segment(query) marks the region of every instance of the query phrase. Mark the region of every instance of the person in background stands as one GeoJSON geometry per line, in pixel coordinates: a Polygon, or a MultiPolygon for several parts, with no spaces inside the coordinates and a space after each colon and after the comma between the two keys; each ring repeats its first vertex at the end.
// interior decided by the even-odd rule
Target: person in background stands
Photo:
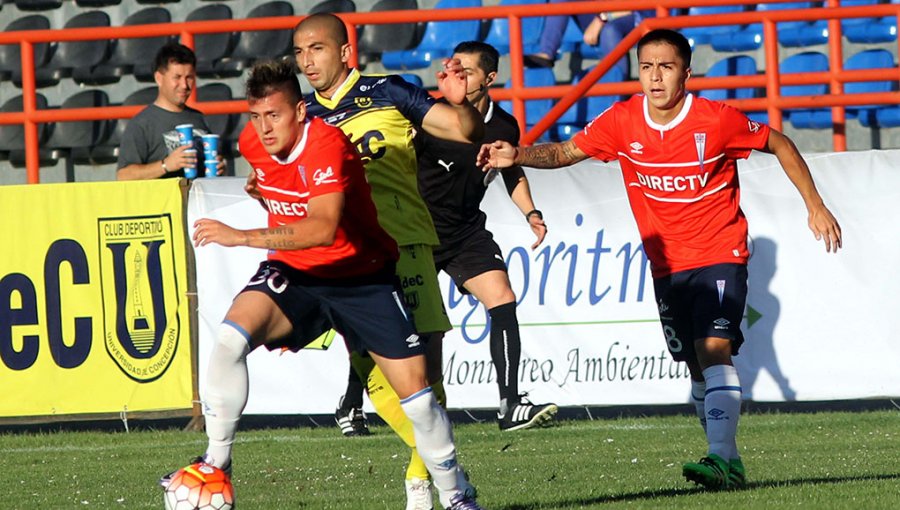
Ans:
{"type": "MultiPolygon", "coordinates": [[[[130,120],[122,136],[117,163],[117,180],[141,180],[184,176],[184,168],[193,166],[202,169],[202,162],[196,157],[204,152],[198,141],[203,135],[209,133],[209,128],[202,113],[185,104],[196,84],[195,64],[196,58],[192,50],[186,46],[172,42],[161,47],[155,58],[155,78],[158,88],[158,95],[155,101],[130,120]],[[181,145],[175,126],[192,123],[194,132],[194,143],[190,145],[181,145]]],[[[218,175],[223,174],[225,166],[222,157],[218,156],[218,175]]]]}
{"type": "MultiPolygon", "coordinates": [[[[599,51],[601,58],[607,54],[632,30],[645,18],[655,17],[655,10],[642,10],[595,14],[582,14],[573,16],[583,32],[583,42],[588,45],[595,46],[599,45],[599,51]]],[[[538,52],[524,57],[524,64],[529,67],[553,67],[570,15],[546,16],[541,34],[538,52]]],[[[629,64],[627,55],[615,64],[622,72],[625,77],[629,77],[629,64]]],[[[554,3],[574,0],[549,0],[554,3]]]]}

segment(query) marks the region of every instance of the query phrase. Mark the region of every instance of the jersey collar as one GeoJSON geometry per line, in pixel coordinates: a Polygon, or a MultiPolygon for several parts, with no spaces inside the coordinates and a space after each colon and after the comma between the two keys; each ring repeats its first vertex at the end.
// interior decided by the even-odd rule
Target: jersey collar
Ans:
{"type": "Polygon", "coordinates": [[[492,118],[494,111],[494,104],[493,100],[489,99],[489,104],[488,109],[485,115],[484,116],[484,123],[487,124],[492,118]]]}
{"type": "Polygon", "coordinates": [[[327,108],[332,109],[336,108],[340,101],[356,83],[361,76],[357,69],[353,68],[350,72],[345,80],[336,90],[332,97],[329,99],[322,96],[316,90],[315,96],[318,102],[327,108]]]}
{"type": "Polygon", "coordinates": [[[659,131],[662,133],[673,129],[681,123],[686,117],[692,105],[693,95],[689,93],[686,95],[684,103],[680,112],[672,121],[664,125],[658,124],[651,119],[649,112],[649,100],[645,95],[643,98],[643,113],[646,124],[652,129],[659,131]]]}
{"type": "Polygon", "coordinates": [[[297,160],[304,149],[308,139],[308,132],[310,125],[310,120],[307,118],[304,122],[303,131],[299,142],[286,159],[283,160],[274,155],[269,155],[273,160],[282,165],[287,165],[297,160]]]}

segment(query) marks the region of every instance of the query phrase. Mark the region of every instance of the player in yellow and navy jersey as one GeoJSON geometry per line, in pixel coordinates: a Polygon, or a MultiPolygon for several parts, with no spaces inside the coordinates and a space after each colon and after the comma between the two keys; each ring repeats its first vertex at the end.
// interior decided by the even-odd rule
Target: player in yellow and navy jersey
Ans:
{"type": "MultiPolygon", "coordinates": [[[[413,137],[419,128],[439,138],[465,143],[481,140],[484,128],[481,114],[466,100],[467,77],[459,61],[448,59],[437,76],[439,90],[447,101],[439,104],[425,91],[406,82],[398,76],[367,76],[348,66],[352,52],[344,22],[332,14],[316,14],[306,18],[295,27],[293,42],[297,66],[316,91],[306,97],[309,115],[320,117],[343,130],[362,156],[381,226],[399,243],[401,253],[397,273],[418,332],[428,342],[429,380],[437,395],[442,395],[440,356],[440,339],[450,326],[441,298],[432,251],[439,242],[428,210],[418,191],[413,137]]],[[[381,417],[414,449],[416,441],[395,393],[370,359],[352,355],[351,360],[357,373],[365,380],[370,399],[381,417]]],[[[428,486],[429,474],[414,450],[407,474],[407,493],[411,508],[431,508],[431,493],[428,486]]],[[[349,407],[345,396],[340,407],[349,407]]],[[[445,508],[450,505],[441,497],[445,508]]]]}

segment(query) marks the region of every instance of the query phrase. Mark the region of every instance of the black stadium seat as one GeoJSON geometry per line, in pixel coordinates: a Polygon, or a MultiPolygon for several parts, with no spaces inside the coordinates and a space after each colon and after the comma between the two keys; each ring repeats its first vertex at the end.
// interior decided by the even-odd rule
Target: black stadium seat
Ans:
{"type": "MultiPolygon", "coordinates": [[[[91,68],[77,68],[73,70],[73,78],[76,82],[94,85],[103,85],[118,82],[124,75],[133,74],[139,81],[152,81],[154,72],[154,58],[160,48],[173,37],[161,36],[157,37],[119,39],[116,43],[109,59],[91,68]]],[[[127,17],[123,24],[124,26],[159,24],[171,22],[171,15],[167,9],[160,7],[150,7],[134,13],[127,17]]]]}
{"type": "Polygon", "coordinates": [[[19,10],[26,11],[36,11],[51,10],[59,8],[62,6],[62,0],[15,0],[15,4],[19,10]]]}
{"type": "MultiPolygon", "coordinates": [[[[404,23],[402,24],[386,24],[365,26],[361,28],[359,38],[359,55],[361,63],[379,59],[382,52],[387,51],[403,50],[410,49],[417,44],[418,27],[416,23],[404,23]]],[[[414,10],[419,8],[416,0],[380,0],[372,6],[371,12],[402,10],[414,10]]]]}
{"type": "MultiPolygon", "coordinates": [[[[51,126],[49,138],[40,146],[39,157],[41,166],[54,165],[60,159],[67,156],[72,157],[74,163],[89,163],[90,148],[108,136],[109,121],[105,120],[60,122],[51,126]]],[[[98,90],[86,90],[77,93],[62,102],[61,109],[103,107],[109,104],[108,97],[105,92],[98,90]]],[[[9,162],[15,166],[25,166],[25,153],[23,149],[9,151],[9,162]]]]}
{"type": "MultiPolygon", "coordinates": [[[[205,115],[206,120],[212,134],[218,134],[220,137],[220,152],[225,156],[229,155],[230,140],[237,126],[239,114],[218,114],[214,115],[205,115]]],[[[197,88],[197,98],[198,102],[211,101],[228,101],[233,99],[230,87],[221,83],[212,83],[197,88]]],[[[200,105],[200,109],[202,112],[202,105],[200,105]]]]}
{"type": "MultiPolygon", "coordinates": [[[[251,31],[238,33],[238,41],[235,49],[230,56],[224,58],[215,63],[213,73],[217,77],[237,77],[242,75],[245,69],[249,68],[255,61],[269,58],[276,59],[290,54],[291,46],[291,32],[286,30],[270,30],[268,31],[251,31]]],[[[290,3],[278,0],[257,6],[248,13],[247,18],[291,16],[295,13],[290,3]]]]}
{"type": "MultiPolygon", "coordinates": [[[[88,41],[74,41],[60,42],[49,62],[36,70],[35,80],[38,88],[59,84],[60,80],[71,76],[74,68],[91,68],[97,65],[108,57],[110,40],[90,40],[88,41]]],[[[110,20],[109,15],[101,11],[89,11],[75,16],[65,24],[65,28],[106,27],[110,26],[110,20]]]]}
{"type": "MultiPolygon", "coordinates": [[[[90,150],[90,162],[97,165],[114,163],[117,161],[121,140],[121,136],[124,132],[128,121],[127,119],[119,119],[116,121],[112,121],[109,129],[110,133],[106,139],[101,141],[90,150]]],[[[155,85],[138,90],[126,97],[122,104],[127,106],[134,105],[148,105],[156,100],[158,93],[158,89],[155,85]]]]}
{"type": "MultiPolygon", "coordinates": [[[[20,44],[10,44],[8,45],[0,45],[0,80],[9,80],[17,75],[19,81],[15,85],[21,88],[21,71],[20,44]]],[[[45,16],[37,14],[23,17],[12,22],[3,30],[6,32],[36,30],[45,30],[50,28],[50,22],[45,16]]],[[[33,44],[35,68],[37,68],[45,64],[50,59],[50,47],[48,43],[33,44]]]]}
{"type": "Polygon", "coordinates": [[[75,4],[80,7],[89,8],[95,8],[111,6],[119,5],[122,0],[75,0],[75,4]]]}
{"type": "MultiPolygon", "coordinates": [[[[233,49],[236,33],[214,33],[212,34],[199,34],[194,37],[194,49],[197,59],[196,71],[199,76],[214,77],[214,66],[221,59],[230,55],[233,49]]],[[[221,4],[204,5],[194,10],[188,14],[185,21],[226,20],[232,19],[232,11],[227,5],[221,4]]]]}
{"type": "MultiPolygon", "coordinates": [[[[10,153],[13,151],[22,151],[25,145],[24,128],[22,124],[12,124],[10,125],[0,125],[0,151],[10,153]]],[[[0,108],[0,112],[19,112],[23,111],[23,97],[20,95],[12,98],[5,102],[0,108]]],[[[50,133],[49,125],[45,124],[38,124],[38,140],[39,144],[45,143],[50,133]]],[[[38,93],[36,99],[36,107],[39,109],[47,109],[47,101],[46,97],[38,93]]]]}
{"type": "Polygon", "coordinates": [[[355,3],[351,0],[323,0],[315,5],[309,10],[309,14],[328,13],[347,13],[356,12],[356,8],[355,3]]]}

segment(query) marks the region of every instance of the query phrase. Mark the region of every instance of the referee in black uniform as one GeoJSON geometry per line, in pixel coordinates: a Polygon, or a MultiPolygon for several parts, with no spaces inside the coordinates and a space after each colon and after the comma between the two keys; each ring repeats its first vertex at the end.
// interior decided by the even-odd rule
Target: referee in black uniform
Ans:
{"type": "MultiPolygon", "coordinates": [[[[490,316],[490,352],[498,377],[500,400],[498,416],[500,429],[509,431],[524,429],[551,421],[559,409],[555,404],[536,405],[529,402],[518,391],[518,371],[521,347],[516,309],[516,297],[511,288],[503,256],[491,233],[486,228],[486,215],[479,207],[487,188],[498,172],[483,173],[476,165],[476,157],[481,144],[467,144],[439,139],[419,129],[415,139],[418,162],[418,189],[431,213],[441,245],[433,250],[436,268],[446,272],[464,294],[473,294],[487,309],[490,316]]],[[[469,86],[467,98],[484,117],[484,143],[503,139],[517,147],[520,135],[517,120],[491,100],[487,90],[496,78],[499,58],[497,50],[488,44],[472,41],[456,45],[453,57],[460,60],[466,72],[469,86]]],[[[532,250],[542,243],[547,231],[541,212],[535,208],[526,177],[521,167],[515,166],[499,172],[512,199],[537,237],[532,250]]]]}

